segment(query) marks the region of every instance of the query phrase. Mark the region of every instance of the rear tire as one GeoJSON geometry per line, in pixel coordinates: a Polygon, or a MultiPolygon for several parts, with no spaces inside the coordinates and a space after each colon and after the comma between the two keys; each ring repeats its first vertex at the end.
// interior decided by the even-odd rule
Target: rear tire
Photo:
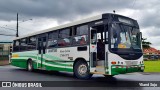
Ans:
{"type": "Polygon", "coordinates": [[[27,64],[27,70],[31,72],[33,71],[33,64],[32,60],[29,60],[27,64]]]}
{"type": "Polygon", "coordinates": [[[89,69],[87,63],[83,61],[79,61],[75,63],[74,68],[74,74],[77,78],[82,79],[88,79],[92,77],[92,74],[89,73],[89,69]]]}

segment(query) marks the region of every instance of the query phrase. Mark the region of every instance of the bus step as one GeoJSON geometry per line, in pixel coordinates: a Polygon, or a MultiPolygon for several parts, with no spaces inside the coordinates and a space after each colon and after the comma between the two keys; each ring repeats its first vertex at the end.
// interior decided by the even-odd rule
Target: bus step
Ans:
{"type": "Polygon", "coordinates": [[[105,72],[105,70],[104,66],[96,66],[96,71],[99,72],[105,72]]]}
{"type": "Polygon", "coordinates": [[[104,66],[96,66],[96,68],[104,68],[104,66]]]}

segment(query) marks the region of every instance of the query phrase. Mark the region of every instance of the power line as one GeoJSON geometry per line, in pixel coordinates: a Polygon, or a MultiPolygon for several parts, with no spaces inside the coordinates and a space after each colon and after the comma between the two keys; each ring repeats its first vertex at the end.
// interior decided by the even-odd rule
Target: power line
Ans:
{"type": "Polygon", "coordinates": [[[8,29],[9,30],[16,31],[16,29],[9,28],[3,27],[1,26],[0,28],[8,29]]]}
{"type": "MultiPolygon", "coordinates": [[[[9,30],[16,31],[16,29],[8,28],[0,26],[0,28],[8,29],[9,30]]],[[[33,30],[31,29],[30,29],[19,26],[21,28],[24,30],[33,30]]]]}
{"type": "Polygon", "coordinates": [[[0,35],[7,36],[16,36],[14,35],[4,34],[0,34],[0,35]]]}
{"type": "Polygon", "coordinates": [[[6,25],[2,27],[4,27],[15,28],[15,25],[14,27],[11,25],[6,25]]]}
{"type": "Polygon", "coordinates": [[[132,7],[133,8],[134,8],[136,1],[137,0],[134,0],[132,7]]]}
{"type": "MultiPolygon", "coordinates": [[[[24,20],[20,22],[17,23],[20,23],[18,24],[23,23],[27,21],[32,20],[34,19],[30,19],[28,20],[24,20]]],[[[7,27],[11,27],[7,25],[6,24],[4,28],[4,25],[3,27],[1,26],[3,28],[7,29],[11,29],[14,27],[9,28],[5,28],[7,27]]],[[[28,28],[26,28],[19,26],[21,28],[26,30],[27,29],[28,31],[28,28]]],[[[16,31],[16,29],[12,29],[14,30],[16,31]]],[[[31,30],[30,28],[29,30],[31,30]]]]}
{"type": "Polygon", "coordinates": [[[26,28],[19,26],[21,29],[26,30],[33,30],[28,28],[24,27],[26,28]]]}
{"type": "Polygon", "coordinates": [[[29,20],[24,20],[17,22],[19,23],[23,23],[30,20],[34,20],[32,19],[27,19],[29,20]]]}

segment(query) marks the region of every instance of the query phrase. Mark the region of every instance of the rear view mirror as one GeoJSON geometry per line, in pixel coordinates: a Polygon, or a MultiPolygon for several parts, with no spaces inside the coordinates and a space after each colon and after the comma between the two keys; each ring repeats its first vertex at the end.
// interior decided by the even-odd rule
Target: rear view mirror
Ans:
{"type": "Polygon", "coordinates": [[[109,44],[108,40],[107,42],[106,40],[105,44],[109,44]]]}
{"type": "Polygon", "coordinates": [[[142,32],[138,33],[140,34],[140,37],[142,41],[142,32]]]}

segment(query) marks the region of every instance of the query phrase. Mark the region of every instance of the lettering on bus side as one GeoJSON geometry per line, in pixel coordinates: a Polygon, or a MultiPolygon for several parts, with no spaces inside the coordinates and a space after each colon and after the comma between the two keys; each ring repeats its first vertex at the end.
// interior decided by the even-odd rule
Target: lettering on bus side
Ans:
{"type": "Polygon", "coordinates": [[[57,52],[57,49],[50,49],[49,48],[48,53],[51,52],[57,52]]]}
{"type": "Polygon", "coordinates": [[[69,54],[60,54],[60,57],[69,57],[69,54]]]}
{"type": "Polygon", "coordinates": [[[67,54],[71,51],[66,49],[64,50],[60,50],[60,57],[69,57],[69,54],[67,54]]]}
{"type": "Polygon", "coordinates": [[[68,59],[73,60],[73,57],[68,57],[68,59]]]}
{"type": "Polygon", "coordinates": [[[63,53],[70,52],[70,50],[66,50],[68,49],[64,50],[60,50],[60,53],[63,53]]]}

